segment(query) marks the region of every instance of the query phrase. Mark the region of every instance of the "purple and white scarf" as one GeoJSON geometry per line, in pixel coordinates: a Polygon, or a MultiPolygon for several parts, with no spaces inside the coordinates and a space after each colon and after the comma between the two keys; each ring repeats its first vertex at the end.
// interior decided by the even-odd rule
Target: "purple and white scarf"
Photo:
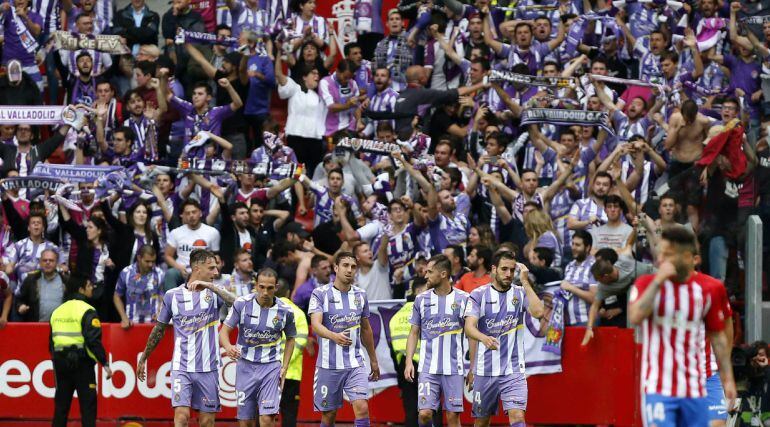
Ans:
{"type": "Polygon", "coordinates": [[[555,125],[570,126],[576,125],[581,126],[597,126],[603,129],[609,134],[613,136],[615,135],[614,129],[608,124],[608,113],[595,111],[581,110],[557,109],[535,108],[528,108],[523,110],[520,121],[521,125],[538,124],[546,123],[555,125]]]}
{"type": "Polygon", "coordinates": [[[199,44],[217,44],[237,48],[240,44],[238,39],[234,37],[219,37],[215,34],[189,31],[179,28],[175,40],[176,44],[194,43],[199,44]]]}
{"type": "Polygon", "coordinates": [[[561,350],[564,334],[564,308],[567,302],[561,289],[559,289],[553,294],[552,303],[552,310],[545,336],[545,341],[542,346],[541,350],[545,352],[549,352],[557,355],[561,355],[561,350]]]}
{"type": "Polygon", "coordinates": [[[491,70],[489,76],[489,81],[501,81],[521,84],[529,86],[540,86],[560,88],[571,88],[575,87],[575,79],[571,77],[557,77],[535,76],[515,73],[502,70],[491,70]]]}
{"type": "Polygon", "coordinates": [[[41,163],[37,163],[34,168],[32,174],[37,176],[59,178],[67,182],[80,183],[92,183],[102,176],[112,172],[122,170],[122,167],[112,166],[71,165],[62,165],[41,163]]]}

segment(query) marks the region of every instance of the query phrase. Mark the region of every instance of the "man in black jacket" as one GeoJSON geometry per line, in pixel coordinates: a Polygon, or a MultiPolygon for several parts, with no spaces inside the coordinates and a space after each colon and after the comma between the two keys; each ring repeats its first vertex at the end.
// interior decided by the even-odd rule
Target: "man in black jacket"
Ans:
{"type": "Polygon", "coordinates": [[[159,14],[149,9],[144,0],[131,0],[129,5],[117,12],[114,18],[114,24],[112,32],[125,38],[127,46],[131,49],[132,55],[137,56],[140,46],[150,44],[157,45],[160,22],[160,18],[159,14]],[[137,26],[134,14],[141,14],[141,18],[140,25],[137,26]]]}
{"type": "Polygon", "coordinates": [[[63,302],[65,294],[64,281],[57,269],[58,261],[58,252],[49,249],[42,252],[40,259],[40,270],[28,274],[22,284],[18,300],[18,312],[24,322],[48,322],[53,311],[63,302]]]}

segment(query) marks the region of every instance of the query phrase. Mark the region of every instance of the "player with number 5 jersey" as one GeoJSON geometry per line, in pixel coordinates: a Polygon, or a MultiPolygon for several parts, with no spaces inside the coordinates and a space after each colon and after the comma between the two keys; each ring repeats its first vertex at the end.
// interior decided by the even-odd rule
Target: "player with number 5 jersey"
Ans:
{"type": "Polygon", "coordinates": [[[642,408],[646,424],[666,427],[683,425],[694,426],[707,426],[709,422],[708,403],[706,389],[706,334],[710,340],[717,362],[723,386],[727,409],[731,409],[737,393],[731,363],[730,339],[725,330],[726,291],[724,285],[714,278],[694,271],[698,250],[695,236],[683,226],[665,228],[660,238],[658,259],[660,267],[655,275],[645,275],[638,278],[632,289],[629,301],[629,322],[641,326],[643,350],[641,372],[644,390],[642,408]]]}
{"type": "Polygon", "coordinates": [[[516,262],[512,252],[505,251],[495,255],[492,265],[493,282],[474,290],[469,296],[465,311],[465,332],[469,339],[471,360],[471,367],[468,376],[472,381],[473,404],[472,411],[476,427],[487,427],[491,416],[497,414],[498,400],[502,400],[503,410],[507,412],[511,427],[524,427],[527,401],[527,387],[525,375],[523,345],[520,341],[518,332],[523,326],[523,317],[525,308],[533,318],[540,319],[544,312],[544,305],[533,289],[525,266],[516,262]],[[521,286],[513,283],[518,272],[521,286]]]}
{"type": "Polygon", "coordinates": [[[294,347],[296,332],[293,309],[287,304],[275,297],[277,278],[277,273],[268,267],[258,272],[255,292],[236,299],[227,316],[219,335],[220,343],[231,358],[237,361],[236,370],[237,416],[240,427],[253,427],[258,413],[260,427],[273,427],[278,413],[283,384],[294,347]],[[238,328],[237,346],[233,346],[230,340],[230,333],[234,328],[238,328]],[[285,350],[282,344],[282,337],[285,333],[286,339],[285,350]]]}
{"type": "Polygon", "coordinates": [[[413,358],[419,339],[420,343],[418,394],[419,427],[428,427],[432,425],[433,412],[439,409],[439,397],[443,394],[448,426],[453,427],[461,426],[459,417],[463,410],[464,355],[463,344],[464,308],[469,294],[452,287],[452,264],[446,255],[436,255],[429,260],[425,277],[428,283],[429,290],[418,295],[415,299],[410,320],[411,327],[407,342],[404,377],[408,381],[413,382],[415,377],[413,358]]]}
{"type": "Polygon", "coordinates": [[[214,252],[203,249],[196,249],[190,253],[190,263],[192,270],[187,283],[166,292],[157,322],[148,339],[147,345],[137,365],[137,376],[140,381],[146,380],[145,366],[148,358],[161,340],[168,325],[173,324],[174,330],[174,347],[171,365],[172,403],[174,410],[174,420],[176,425],[189,425],[191,407],[199,412],[198,421],[201,426],[213,426],[216,412],[220,410],[218,379],[218,368],[220,364],[220,356],[217,338],[217,327],[219,323],[219,311],[223,304],[230,306],[235,301],[235,296],[212,283],[218,272],[218,266],[214,252]]]}
{"type": "Polygon", "coordinates": [[[373,380],[379,379],[379,367],[375,350],[373,333],[369,320],[370,313],[365,291],[353,284],[357,267],[356,257],[351,253],[342,251],[335,256],[334,270],[336,275],[334,283],[314,289],[312,293],[308,310],[313,330],[318,337],[319,348],[314,379],[314,409],[322,413],[321,427],[330,427],[334,425],[337,411],[343,404],[343,391],[348,397],[352,405],[355,416],[355,427],[368,427],[370,423],[368,408],[368,383],[363,349],[366,350],[371,369],[369,377],[373,380]]]}

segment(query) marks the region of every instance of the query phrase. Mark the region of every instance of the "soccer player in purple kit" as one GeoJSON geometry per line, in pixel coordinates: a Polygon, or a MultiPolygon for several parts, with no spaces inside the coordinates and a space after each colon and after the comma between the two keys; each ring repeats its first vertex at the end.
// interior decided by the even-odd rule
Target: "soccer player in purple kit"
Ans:
{"type": "Polygon", "coordinates": [[[544,312],[544,305],[532,288],[527,269],[522,263],[518,265],[512,252],[504,251],[495,256],[492,267],[492,282],[474,290],[469,296],[465,310],[465,332],[470,341],[471,351],[471,367],[468,377],[473,379],[473,402],[472,411],[476,427],[487,427],[491,416],[497,412],[499,398],[503,401],[503,410],[508,413],[510,427],[524,427],[527,398],[527,386],[524,372],[523,345],[518,338],[518,331],[523,325],[524,308],[528,310],[531,316],[540,319],[544,312]],[[518,272],[522,286],[513,284],[518,272]]]}
{"type": "Polygon", "coordinates": [[[468,294],[452,286],[451,263],[446,255],[436,255],[429,260],[425,277],[427,281],[429,290],[417,296],[414,303],[410,320],[411,328],[407,342],[404,377],[408,381],[414,381],[414,366],[412,362],[418,339],[420,340],[418,392],[419,427],[428,427],[432,425],[433,412],[439,409],[439,398],[443,393],[447,422],[450,427],[460,427],[460,415],[463,411],[464,356],[463,343],[463,326],[465,322],[463,314],[468,294]]]}
{"type": "Polygon", "coordinates": [[[343,404],[343,390],[348,397],[352,405],[355,416],[355,427],[370,427],[367,397],[369,392],[362,345],[367,351],[371,369],[370,379],[375,381],[380,378],[379,367],[375,349],[372,329],[368,319],[370,315],[367,297],[364,291],[353,284],[357,267],[356,258],[352,253],[344,251],[337,254],[334,265],[335,279],[333,283],[316,288],[312,293],[308,309],[311,319],[312,329],[318,337],[319,348],[314,379],[314,410],[322,412],[321,427],[330,427],[334,425],[337,411],[343,404]]]}
{"type": "Polygon", "coordinates": [[[156,324],[148,339],[147,345],[137,365],[137,377],[141,382],[146,379],[145,367],[148,357],[161,341],[167,327],[173,323],[174,329],[174,350],[171,369],[172,403],[174,410],[174,424],[178,427],[183,427],[189,425],[191,408],[199,411],[198,422],[201,427],[214,427],[215,415],[220,409],[218,379],[218,367],[220,363],[220,354],[217,336],[220,307],[224,304],[231,306],[235,300],[235,296],[211,283],[218,272],[216,257],[213,252],[198,248],[190,254],[190,263],[192,270],[187,283],[167,291],[164,296],[161,311],[156,324]]]}
{"type": "Polygon", "coordinates": [[[230,309],[219,334],[220,343],[230,357],[237,360],[236,372],[237,412],[240,427],[255,427],[257,413],[259,413],[259,427],[273,427],[278,413],[283,384],[294,347],[296,332],[293,309],[276,297],[277,272],[269,268],[264,268],[257,274],[257,282],[254,293],[237,298],[230,309]],[[233,346],[230,341],[230,333],[234,328],[238,328],[237,346],[233,346]],[[285,348],[281,344],[283,333],[287,336],[285,348]]]}

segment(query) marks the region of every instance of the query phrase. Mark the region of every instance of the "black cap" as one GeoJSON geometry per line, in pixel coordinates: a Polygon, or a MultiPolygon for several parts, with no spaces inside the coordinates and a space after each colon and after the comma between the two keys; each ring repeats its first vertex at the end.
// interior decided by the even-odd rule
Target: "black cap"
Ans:
{"type": "Polygon", "coordinates": [[[302,239],[306,239],[310,237],[310,233],[306,231],[300,223],[296,222],[289,222],[283,227],[283,231],[284,235],[291,233],[298,235],[302,239]]]}
{"type": "Polygon", "coordinates": [[[237,67],[240,63],[242,55],[240,53],[236,52],[230,52],[226,54],[225,55],[223,59],[228,62],[237,67]]]}

